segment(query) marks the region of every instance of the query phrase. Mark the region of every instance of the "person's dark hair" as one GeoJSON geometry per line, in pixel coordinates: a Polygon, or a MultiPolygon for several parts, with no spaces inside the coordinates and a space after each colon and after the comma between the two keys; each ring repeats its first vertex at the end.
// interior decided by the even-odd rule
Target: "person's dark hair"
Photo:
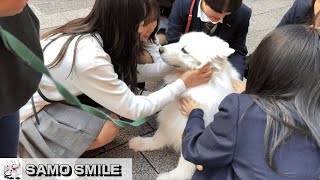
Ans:
{"type": "Polygon", "coordinates": [[[233,12],[237,11],[240,7],[242,3],[242,0],[204,0],[207,5],[213,10],[219,13],[228,12],[233,12]]]}
{"type": "Polygon", "coordinates": [[[252,97],[255,101],[267,114],[267,122],[265,132],[265,148],[266,160],[268,164],[272,169],[277,170],[277,168],[273,161],[276,150],[293,134],[299,134],[304,135],[314,140],[316,144],[320,147],[320,61],[320,31],[310,26],[302,25],[287,25],[276,29],[265,37],[253,53],[249,60],[249,66],[250,70],[248,73],[246,89],[244,93],[252,97]],[[290,111],[296,111],[303,121],[299,123],[292,118],[290,111]]]}
{"type": "MultiPolygon", "coordinates": [[[[45,34],[41,37],[48,38],[57,35],[54,39],[64,36],[70,36],[56,58],[48,67],[51,68],[59,63],[63,57],[71,41],[77,36],[81,35],[98,33],[101,37],[103,41],[103,50],[110,55],[113,66],[120,79],[123,79],[125,83],[129,86],[133,92],[136,92],[137,78],[136,72],[137,60],[139,53],[139,45],[138,29],[139,25],[145,18],[148,12],[152,12],[151,9],[150,0],[96,0],[94,5],[90,13],[86,17],[73,20],[64,25],[45,34]]],[[[77,47],[78,41],[82,38],[78,38],[76,45],[77,47]]]]}
{"type": "Polygon", "coordinates": [[[147,8],[146,6],[147,11],[145,16],[144,25],[148,25],[150,23],[154,21],[157,21],[157,25],[153,32],[152,33],[149,38],[150,41],[154,43],[156,40],[156,35],[158,28],[160,13],[159,5],[158,4],[157,0],[147,0],[150,2],[148,3],[147,4],[147,8]]]}

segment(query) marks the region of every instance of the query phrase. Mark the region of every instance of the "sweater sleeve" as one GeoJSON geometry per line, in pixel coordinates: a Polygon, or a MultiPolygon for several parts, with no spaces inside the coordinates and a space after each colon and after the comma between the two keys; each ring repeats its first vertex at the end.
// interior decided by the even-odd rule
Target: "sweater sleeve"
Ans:
{"type": "Polygon", "coordinates": [[[138,64],[137,67],[138,72],[137,76],[138,82],[139,82],[158,81],[162,79],[168,74],[172,71],[172,67],[167,64],[161,60],[162,62],[155,63],[149,64],[138,64]]]}
{"type": "Polygon", "coordinates": [[[74,86],[79,90],[104,107],[126,118],[134,120],[154,114],[166,105],[172,101],[179,95],[185,92],[186,88],[182,80],[180,79],[158,91],[154,92],[147,96],[139,96],[132,93],[130,89],[124,82],[120,80],[115,72],[109,56],[104,51],[98,43],[89,43],[85,41],[78,44],[75,67],[76,68],[73,79],[74,86]]]}
{"type": "Polygon", "coordinates": [[[165,76],[171,72],[173,68],[164,62],[160,55],[159,50],[160,46],[157,39],[155,43],[149,42],[145,42],[143,46],[145,50],[147,50],[151,56],[154,62],[155,63],[149,64],[138,64],[137,67],[138,72],[137,76],[138,82],[158,81],[164,78],[164,76],[165,76]]]}
{"type": "Polygon", "coordinates": [[[190,115],[185,129],[183,134],[182,145],[182,153],[185,159],[193,163],[198,164],[209,167],[222,167],[228,164],[232,161],[236,142],[237,138],[237,128],[239,103],[238,96],[234,94],[228,96],[224,99],[219,107],[219,111],[214,117],[214,121],[212,122],[205,128],[203,118],[203,111],[200,109],[196,109],[192,111],[190,115]]]}

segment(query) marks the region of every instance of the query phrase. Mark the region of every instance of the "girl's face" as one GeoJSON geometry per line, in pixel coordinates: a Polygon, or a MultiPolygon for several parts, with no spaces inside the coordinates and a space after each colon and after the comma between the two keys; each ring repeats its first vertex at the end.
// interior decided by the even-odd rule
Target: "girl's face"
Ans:
{"type": "Polygon", "coordinates": [[[201,8],[202,10],[212,22],[217,22],[224,18],[226,16],[231,14],[231,12],[227,12],[219,13],[210,8],[211,7],[204,2],[206,1],[201,1],[201,8]]]}
{"type": "Polygon", "coordinates": [[[5,16],[12,16],[17,14],[23,11],[23,10],[25,6],[28,1],[29,0],[0,0],[0,17],[5,16]]]}
{"type": "Polygon", "coordinates": [[[157,25],[157,20],[153,21],[148,23],[149,24],[144,24],[144,21],[143,21],[140,23],[138,31],[140,40],[141,41],[145,42],[148,41],[148,40],[155,29],[157,25]]]}
{"type": "Polygon", "coordinates": [[[314,14],[315,16],[320,9],[320,0],[316,0],[314,6],[314,14]]]}

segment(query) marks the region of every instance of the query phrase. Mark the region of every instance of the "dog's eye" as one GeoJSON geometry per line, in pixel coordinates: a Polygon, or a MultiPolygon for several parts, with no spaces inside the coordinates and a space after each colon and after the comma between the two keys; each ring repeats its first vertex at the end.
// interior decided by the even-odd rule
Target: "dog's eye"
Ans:
{"type": "Polygon", "coordinates": [[[184,49],[186,48],[182,48],[181,51],[186,54],[188,54],[188,52],[184,49]]]}

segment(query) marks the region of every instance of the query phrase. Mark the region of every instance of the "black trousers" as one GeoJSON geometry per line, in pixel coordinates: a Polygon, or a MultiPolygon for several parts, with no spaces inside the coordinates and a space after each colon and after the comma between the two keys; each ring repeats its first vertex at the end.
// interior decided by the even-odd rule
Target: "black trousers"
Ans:
{"type": "Polygon", "coordinates": [[[15,158],[17,157],[18,147],[19,133],[20,123],[19,112],[16,112],[11,114],[0,117],[0,158],[15,158]]]}

